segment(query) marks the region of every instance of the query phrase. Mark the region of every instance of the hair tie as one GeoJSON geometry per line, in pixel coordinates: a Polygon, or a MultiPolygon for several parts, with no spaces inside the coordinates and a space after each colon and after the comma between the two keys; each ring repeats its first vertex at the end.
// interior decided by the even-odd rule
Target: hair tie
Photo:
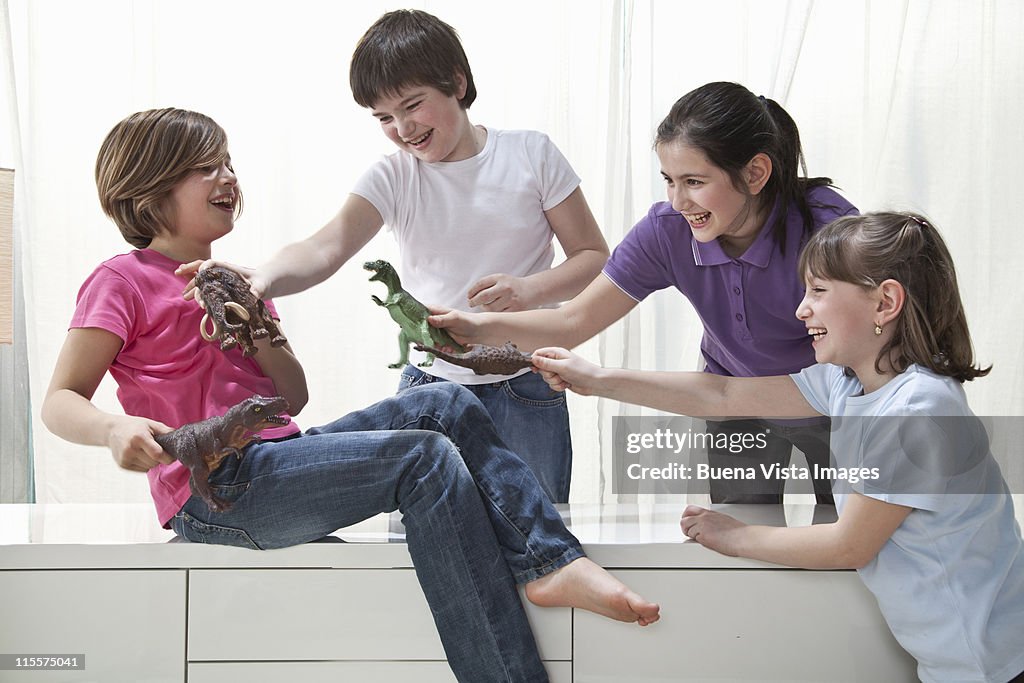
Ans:
{"type": "Polygon", "coordinates": [[[766,99],[763,95],[759,95],[758,98],[762,103],[767,104],[767,100],[766,99]]]}
{"type": "Polygon", "coordinates": [[[907,217],[919,225],[923,229],[930,227],[927,221],[913,214],[907,214],[907,217]]]}

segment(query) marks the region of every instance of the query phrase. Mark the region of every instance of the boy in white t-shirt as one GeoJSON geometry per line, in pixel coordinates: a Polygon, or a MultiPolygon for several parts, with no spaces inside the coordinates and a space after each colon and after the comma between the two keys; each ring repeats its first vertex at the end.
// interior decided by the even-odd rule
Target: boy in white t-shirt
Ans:
{"type": "MultiPolygon", "coordinates": [[[[471,124],[467,113],[477,94],[468,60],[454,29],[434,16],[418,10],[400,10],[384,14],[360,39],[350,65],[350,82],[355,100],[369,109],[399,150],[372,166],[357,183],[336,217],[309,238],[287,246],[257,270],[241,268],[258,296],[278,297],[307,289],[333,274],[387,224],[399,242],[400,258],[398,269],[405,290],[427,305],[474,311],[516,311],[556,305],[575,296],[599,273],[610,253],[579,186],[580,179],[547,136],[534,131],[500,131],[471,124]],[[567,260],[553,268],[552,236],[557,238],[567,260]]],[[[414,366],[424,355],[415,351],[402,375],[398,391],[433,381],[454,381],[467,386],[483,402],[507,445],[529,464],[552,502],[568,502],[571,466],[571,444],[565,396],[551,391],[540,377],[526,369],[514,377],[482,376],[440,360],[424,370],[414,366]]],[[[180,272],[194,270],[198,264],[188,264],[180,272]]]]}

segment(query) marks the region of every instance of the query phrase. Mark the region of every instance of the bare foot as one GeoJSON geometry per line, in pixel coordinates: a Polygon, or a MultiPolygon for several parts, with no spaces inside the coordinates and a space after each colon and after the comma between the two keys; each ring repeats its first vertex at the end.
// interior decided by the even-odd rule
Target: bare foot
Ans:
{"type": "Polygon", "coordinates": [[[541,578],[526,584],[525,591],[528,599],[534,604],[545,607],[570,607],[584,609],[614,619],[646,626],[658,620],[660,608],[658,604],[647,601],[616,579],[601,567],[584,556],[541,578]]]}

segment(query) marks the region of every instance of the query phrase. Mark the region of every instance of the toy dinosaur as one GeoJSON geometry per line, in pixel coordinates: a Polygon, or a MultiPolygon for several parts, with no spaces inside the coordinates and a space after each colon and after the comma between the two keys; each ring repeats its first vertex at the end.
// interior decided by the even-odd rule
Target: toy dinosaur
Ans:
{"type": "Polygon", "coordinates": [[[212,417],[202,421],[187,424],[170,432],[153,437],[163,450],[185,465],[190,471],[189,483],[192,493],[201,497],[207,504],[211,511],[222,512],[230,509],[231,503],[215,495],[210,488],[208,480],[211,473],[219,467],[223,459],[232,453],[242,458],[241,449],[258,439],[258,432],[270,426],[287,424],[288,420],[277,415],[289,409],[287,400],[279,396],[268,398],[255,395],[229,408],[223,416],[212,417]]]}
{"type": "Polygon", "coordinates": [[[503,375],[511,375],[524,368],[532,367],[532,358],[531,354],[520,352],[515,344],[507,342],[501,347],[497,347],[479,344],[466,344],[468,352],[452,354],[440,349],[419,344],[414,345],[414,349],[428,352],[450,363],[471,369],[478,375],[494,374],[503,375]]]}
{"type": "Polygon", "coordinates": [[[240,344],[243,356],[250,356],[258,352],[253,341],[270,336],[270,346],[277,347],[288,342],[281,333],[264,302],[253,295],[247,281],[235,271],[219,266],[198,270],[195,276],[195,282],[207,311],[200,324],[200,333],[206,341],[220,340],[220,348],[226,351],[240,344]],[[213,332],[207,332],[208,321],[212,318],[213,332]]]}
{"type": "MultiPolygon", "coordinates": [[[[368,280],[384,282],[388,289],[387,298],[383,301],[375,295],[370,296],[377,305],[386,307],[394,321],[398,323],[401,329],[399,336],[400,358],[398,362],[389,365],[390,368],[401,368],[408,362],[409,344],[416,343],[432,347],[447,347],[459,352],[465,351],[464,347],[454,340],[446,330],[430,326],[426,318],[431,314],[424,305],[402,289],[400,279],[392,265],[383,259],[364,263],[364,269],[375,272],[368,280]]],[[[431,351],[419,366],[428,367],[433,364],[434,355],[431,351]]]]}

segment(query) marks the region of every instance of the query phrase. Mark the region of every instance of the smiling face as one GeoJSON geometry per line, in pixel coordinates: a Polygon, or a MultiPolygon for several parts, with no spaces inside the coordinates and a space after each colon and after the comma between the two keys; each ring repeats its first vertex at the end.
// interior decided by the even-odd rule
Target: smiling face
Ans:
{"type": "Polygon", "coordinates": [[[233,229],[239,195],[238,182],[230,163],[230,157],[220,163],[194,171],[174,186],[167,199],[168,213],[172,224],[170,237],[181,244],[196,245],[206,245],[227,234],[233,229]]]}
{"type": "Polygon", "coordinates": [[[813,339],[812,343],[817,363],[830,363],[852,368],[866,388],[876,374],[874,369],[875,361],[888,335],[875,335],[874,327],[879,315],[879,293],[875,290],[847,282],[809,276],[806,282],[805,296],[796,310],[796,317],[804,322],[813,339]]]}
{"type": "MultiPolygon", "coordinates": [[[[661,173],[666,183],[668,199],[672,205],[686,220],[695,239],[704,243],[719,239],[732,255],[741,254],[757,237],[766,217],[759,209],[756,195],[768,178],[762,178],[765,168],[755,169],[759,174],[747,193],[737,189],[729,175],[721,168],[710,162],[702,151],[679,140],[658,145],[656,152],[661,164],[661,173]]],[[[756,162],[764,163],[759,155],[756,162]]]]}
{"type": "Polygon", "coordinates": [[[463,160],[476,155],[482,148],[466,111],[459,105],[459,98],[465,94],[465,79],[457,76],[458,87],[455,94],[448,96],[432,86],[411,86],[402,88],[396,95],[379,97],[372,108],[373,115],[379,122],[385,135],[401,149],[426,162],[446,162],[463,160]]]}

